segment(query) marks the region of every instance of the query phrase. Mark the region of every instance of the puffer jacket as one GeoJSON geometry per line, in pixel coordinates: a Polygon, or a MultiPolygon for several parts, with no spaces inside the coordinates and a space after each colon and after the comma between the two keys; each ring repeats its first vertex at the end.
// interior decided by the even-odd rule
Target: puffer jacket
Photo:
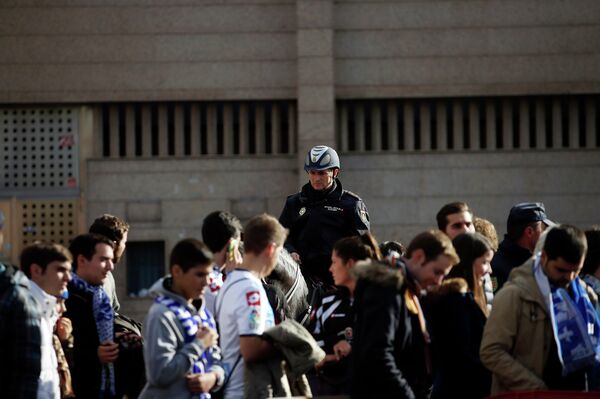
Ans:
{"type": "MultiPolygon", "coordinates": [[[[480,352],[481,361],[493,374],[491,395],[517,390],[548,389],[542,378],[545,366],[548,360],[554,338],[550,315],[533,273],[533,259],[531,259],[512,271],[508,280],[503,289],[498,292],[493,303],[493,308],[484,330],[480,352]]],[[[585,287],[593,304],[597,305],[597,297],[587,285],[585,287]]]]}

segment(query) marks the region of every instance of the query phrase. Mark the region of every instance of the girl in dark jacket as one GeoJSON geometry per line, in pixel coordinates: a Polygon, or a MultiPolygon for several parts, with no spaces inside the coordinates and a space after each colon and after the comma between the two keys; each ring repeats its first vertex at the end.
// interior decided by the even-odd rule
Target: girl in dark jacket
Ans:
{"type": "Polygon", "coordinates": [[[340,239],[334,246],[331,257],[331,265],[329,270],[333,278],[336,289],[327,293],[323,297],[319,306],[312,317],[310,330],[321,347],[327,354],[324,360],[317,366],[317,385],[316,390],[318,395],[349,394],[348,368],[353,332],[353,314],[352,307],[354,290],[356,286],[356,278],[349,272],[358,261],[369,259],[380,259],[380,253],[376,241],[370,233],[366,233],[361,236],[356,236],[340,239]]]}
{"type": "Polygon", "coordinates": [[[491,373],[480,363],[479,350],[484,327],[488,314],[483,286],[484,278],[491,270],[490,264],[493,254],[491,243],[479,233],[458,235],[452,242],[461,261],[454,267],[440,288],[430,296],[428,316],[429,329],[431,334],[434,365],[434,380],[431,398],[482,398],[490,395],[491,373]]]}

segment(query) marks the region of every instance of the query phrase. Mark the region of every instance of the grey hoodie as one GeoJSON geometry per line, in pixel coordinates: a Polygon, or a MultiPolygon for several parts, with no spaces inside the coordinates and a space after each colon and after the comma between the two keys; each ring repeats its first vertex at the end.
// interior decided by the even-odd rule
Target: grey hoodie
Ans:
{"type": "MultiPolygon", "coordinates": [[[[205,349],[200,341],[196,339],[189,343],[185,343],[185,331],[174,313],[169,308],[162,304],[154,302],[150,308],[144,323],[143,333],[144,341],[144,356],[146,368],[147,383],[139,398],[145,399],[155,398],[188,399],[199,396],[193,395],[187,389],[185,376],[192,372],[193,364],[202,354],[205,349]]],[[[154,297],[162,295],[174,300],[186,307],[194,315],[198,311],[182,297],[167,289],[171,281],[170,277],[166,277],[157,281],[150,289],[150,294],[154,297]]],[[[209,369],[223,376],[224,372],[220,365],[214,365],[209,369]]],[[[216,353],[221,353],[217,349],[216,353]]]]}

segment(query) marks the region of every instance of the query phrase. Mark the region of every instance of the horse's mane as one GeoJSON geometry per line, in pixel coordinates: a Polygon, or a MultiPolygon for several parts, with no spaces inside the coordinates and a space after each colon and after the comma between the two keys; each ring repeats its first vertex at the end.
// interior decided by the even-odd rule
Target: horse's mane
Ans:
{"type": "Polygon", "coordinates": [[[277,264],[272,273],[265,279],[268,284],[273,286],[279,294],[284,296],[279,299],[283,302],[287,301],[285,312],[286,317],[297,320],[302,317],[308,306],[308,287],[300,270],[300,266],[294,261],[287,250],[284,247],[280,252],[277,264]],[[285,297],[287,293],[288,298],[285,297]]]}

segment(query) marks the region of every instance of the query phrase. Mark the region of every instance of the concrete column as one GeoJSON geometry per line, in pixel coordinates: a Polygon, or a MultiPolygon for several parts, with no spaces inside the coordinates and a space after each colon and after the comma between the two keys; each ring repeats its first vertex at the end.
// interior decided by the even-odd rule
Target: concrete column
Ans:
{"type": "Polygon", "coordinates": [[[297,22],[297,48],[298,62],[297,90],[298,108],[297,157],[299,169],[299,183],[304,184],[307,180],[303,168],[306,153],[314,145],[321,144],[336,147],[335,120],[334,67],[333,40],[333,12],[334,7],[333,0],[298,0],[296,4],[297,22]]]}

